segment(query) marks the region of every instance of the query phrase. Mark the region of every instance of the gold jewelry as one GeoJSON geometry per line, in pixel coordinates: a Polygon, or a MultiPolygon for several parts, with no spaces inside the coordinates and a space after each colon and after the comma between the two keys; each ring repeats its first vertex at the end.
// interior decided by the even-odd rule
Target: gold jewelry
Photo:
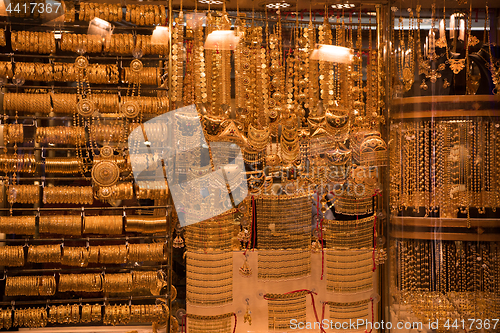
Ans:
{"type": "Polygon", "coordinates": [[[233,296],[232,292],[233,288],[232,280],[233,280],[232,270],[233,264],[233,256],[232,252],[198,252],[186,251],[186,265],[187,269],[186,274],[187,281],[186,294],[186,298],[187,302],[195,305],[206,306],[214,306],[223,305],[232,302],[233,296]]]}
{"type": "Polygon", "coordinates": [[[201,315],[187,314],[186,323],[190,332],[195,333],[200,333],[223,332],[230,332],[231,330],[233,313],[226,313],[226,314],[211,316],[201,315]]]}
{"type": "Polygon", "coordinates": [[[278,330],[290,328],[291,319],[295,319],[299,322],[306,322],[306,300],[307,292],[299,292],[288,294],[267,294],[263,297],[268,300],[268,330],[278,330]]]}
{"type": "Polygon", "coordinates": [[[27,262],[38,263],[60,263],[61,259],[61,244],[55,244],[53,245],[38,245],[36,246],[30,245],[28,249],[28,253],[27,262]]]}
{"type": "Polygon", "coordinates": [[[149,234],[166,232],[167,228],[167,218],[164,216],[160,217],[150,216],[138,216],[126,215],[125,231],[128,232],[145,233],[149,234]]]}
{"type": "Polygon", "coordinates": [[[88,204],[93,204],[93,190],[91,186],[81,186],[83,187],[75,186],[49,186],[44,188],[43,195],[43,203],[46,204],[88,204]]]}
{"type": "Polygon", "coordinates": [[[101,215],[97,216],[89,216],[85,215],[83,222],[83,233],[86,234],[88,233],[93,234],[112,234],[116,235],[118,234],[122,234],[123,223],[123,219],[122,215],[109,215],[105,216],[101,215]]]}
{"type": "Polygon", "coordinates": [[[82,225],[82,220],[80,215],[41,215],[39,218],[39,232],[42,233],[58,234],[65,235],[81,235],[82,225]]]}
{"type": "Polygon", "coordinates": [[[1,246],[0,249],[0,260],[5,266],[14,267],[19,267],[24,265],[24,251],[23,246],[1,246]]]}

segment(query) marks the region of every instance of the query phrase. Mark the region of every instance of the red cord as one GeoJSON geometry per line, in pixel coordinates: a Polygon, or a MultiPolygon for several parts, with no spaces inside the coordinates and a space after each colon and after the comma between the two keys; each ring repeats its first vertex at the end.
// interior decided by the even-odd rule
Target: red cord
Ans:
{"type": "Polygon", "coordinates": [[[187,314],[184,314],[182,317],[181,325],[182,325],[181,333],[187,332],[187,314]]]}
{"type": "Polygon", "coordinates": [[[368,330],[365,330],[365,333],[371,333],[373,329],[374,315],[374,309],[373,298],[370,298],[371,304],[372,320],[371,319],[372,326],[369,332],[366,331],[368,330]]]}
{"type": "Polygon", "coordinates": [[[233,312],[233,313],[235,320],[233,332],[234,333],[236,332],[237,321],[237,317],[236,313],[233,312]]]}
{"type": "Polygon", "coordinates": [[[252,247],[252,251],[256,250],[255,249],[255,244],[256,234],[255,230],[256,222],[256,215],[255,200],[253,195],[251,199],[252,211],[252,232],[253,238],[252,247]]]}
{"type": "Polygon", "coordinates": [[[324,302],[322,306],[322,314],[320,326],[322,327],[323,319],[324,321],[325,310],[327,303],[328,302],[324,302]]]}
{"type": "Polygon", "coordinates": [[[317,198],[317,202],[316,207],[317,211],[316,218],[317,221],[316,226],[316,230],[318,234],[318,239],[320,243],[321,247],[322,261],[321,280],[323,280],[324,272],[324,258],[323,237],[323,231],[322,224],[324,217],[323,215],[320,221],[318,217],[318,216],[321,211],[320,208],[320,204],[319,193],[316,192],[317,198]],[[318,219],[319,221],[319,223],[318,224],[318,219]]]}
{"type": "MultiPolygon", "coordinates": [[[[283,294],[290,294],[302,292],[306,292],[310,295],[312,300],[312,304],[316,320],[319,322],[319,319],[315,305],[314,295],[316,295],[318,294],[314,292],[306,289],[299,289],[301,290],[297,290],[285,293],[283,294]]],[[[320,332],[324,332],[326,333],[321,324],[320,326],[320,332]]],[[[275,300],[271,298],[267,298],[264,294],[264,299],[269,300],[275,300]]]]}
{"type": "Polygon", "coordinates": [[[372,253],[373,267],[372,271],[374,272],[376,269],[375,255],[376,251],[376,244],[377,246],[376,237],[376,223],[377,217],[375,214],[373,229],[373,251],[372,253]]]}

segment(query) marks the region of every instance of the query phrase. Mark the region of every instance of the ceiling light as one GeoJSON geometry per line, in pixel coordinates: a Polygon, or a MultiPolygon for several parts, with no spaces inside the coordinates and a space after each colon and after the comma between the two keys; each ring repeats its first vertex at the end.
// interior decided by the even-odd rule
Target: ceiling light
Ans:
{"type": "Polygon", "coordinates": [[[367,12],[366,14],[369,16],[376,16],[377,15],[376,12],[367,12]]]}
{"type": "Polygon", "coordinates": [[[168,45],[170,37],[169,27],[160,26],[156,26],[154,30],[153,31],[151,38],[151,44],[154,45],[168,45]]]}
{"type": "Polygon", "coordinates": [[[89,22],[88,34],[91,35],[99,35],[104,38],[110,37],[113,32],[114,28],[112,24],[106,21],[96,17],[89,22]]]}
{"type": "Polygon", "coordinates": [[[223,3],[223,1],[217,0],[198,0],[199,3],[213,5],[222,5],[223,3]]]}
{"type": "Polygon", "coordinates": [[[275,3],[270,3],[266,4],[266,7],[270,9],[280,9],[287,8],[291,6],[291,4],[286,2],[273,2],[275,3]]]}
{"type": "Polygon", "coordinates": [[[239,42],[239,38],[233,30],[218,30],[210,33],[207,37],[204,45],[205,49],[226,50],[234,50],[239,42]]]}
{"type": "Polygon", "coordinates": [[[344,4],[333,4],[331,7],[335,9],[347,9],[354,8],[355,6],[355,4],[350,3],[346,3],[344,4]]]}
{"type": "Polygon", "coordinates": [[[349,48],[331,45],[317,44],[310,57],[311,60],[315,60],[322,61],[340,63],[351,63],[353,58],[353,50],[349,48]]]}

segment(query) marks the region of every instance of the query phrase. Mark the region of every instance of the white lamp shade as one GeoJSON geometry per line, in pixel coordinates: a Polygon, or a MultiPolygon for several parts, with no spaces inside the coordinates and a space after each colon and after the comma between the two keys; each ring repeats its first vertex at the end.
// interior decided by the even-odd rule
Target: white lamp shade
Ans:
{"type": "Polygon", "coordinates": [[[90,21],[88,30],[88,34],[91,35],[99,35],[104,38],[107,38],[111,36],[113,32],[114,28],[114,26],[110,23],[106,21],[99,18],[95,18],[90,21]]]}
{"type": "Polygon", "coordinates": [[[6,4],[4,0],[0,0],[0,16],[8,16],[8,14],[6,10],[6,4]]]}
{"type": "Polygon", "coordinates": [[[205,49],[224,50],[235,50],[237,45],[239,41],[239,37],[235,33],[234,31],[230,30],[217,30],[219,31],[214,31],[207,36],[205,43],[205,49]]]}
{"type": "Polygon", "coordinates": [[[167,45],[169,44],[170,34],[169,29],[170,28],[161,26],[156,26],[152,34],[151,40],[151,44],[156,45],[167,45]]]}
{"type": "Polygon", "coordinates": [[[311,60],[316,60],[321,61],[341,63],[351,63],[353,58],[353,53],[352,49],[344,47],[330,45],[318,44],[315,46],[317,47],[312,53],[310,57],[311,60]]]}

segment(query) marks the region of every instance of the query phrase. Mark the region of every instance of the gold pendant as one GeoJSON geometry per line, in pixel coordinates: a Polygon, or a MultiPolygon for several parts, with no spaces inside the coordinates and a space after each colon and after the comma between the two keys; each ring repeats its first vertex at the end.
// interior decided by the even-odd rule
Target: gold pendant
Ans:
{"type": "Polygon", "coordinates": [[[403,70],[403,78],[405,82],[407,82],[413,79],[413,75],[411,74],[413,74],[410,69],[409,67],[405,67],[403,70]]]}
{"type": "Polygon", "coordinates": [[[250,277],[252,273],[252,270],[248,264],[247,259],[245,256],[245,260],[243,264],[239,269],[240,272],[242,276],[246,277],[250,277]]]}
{"type": "Polygon", "coordinates": [[[465,66],[465,59],[448,59],[447,62],[449,63],[450,67],[455,75],[459,73],[465,66]]]}
{"type": "Polygon", "coordinates": [[[422,82],[420,86],[421,89],[426,90],[428,89],[428,87],[425,81],[425,80],[426,79],[422,80],[422,82]]]}
{"type": "Polygon", "coordinates": [[[450,85],[451,84],[447,81],[446,77],[444,80],[443,87],[445,89],[449,87],[450,85]]]}
{"type": "Polygon", "coordinates": [[[442,48],[446,47],[447,43],[446,38],[444,37],[440,37],[435,43],[436,46],[440,48],[442,48]]]}
{"type": "Polygon", "coordinates": [[[474,46],[478,44],[479,43],[479,39],[475,36],[471,35],[469,35],[468,45],[470,46],[474,46]]]}

